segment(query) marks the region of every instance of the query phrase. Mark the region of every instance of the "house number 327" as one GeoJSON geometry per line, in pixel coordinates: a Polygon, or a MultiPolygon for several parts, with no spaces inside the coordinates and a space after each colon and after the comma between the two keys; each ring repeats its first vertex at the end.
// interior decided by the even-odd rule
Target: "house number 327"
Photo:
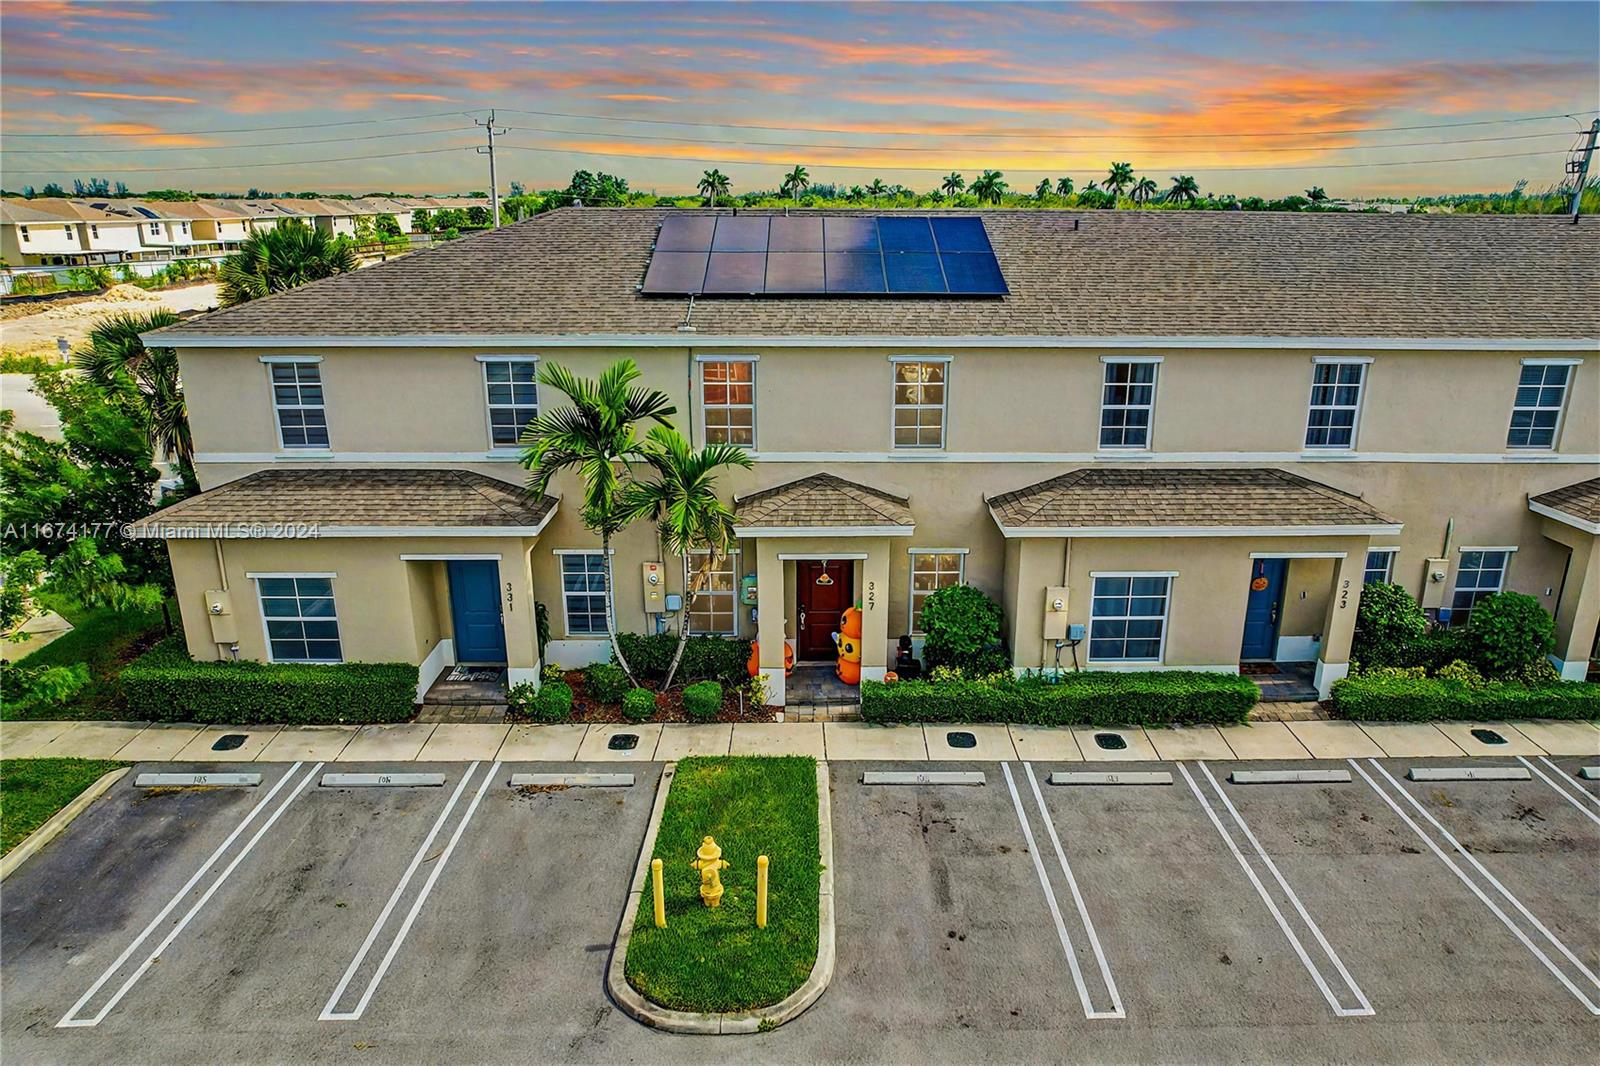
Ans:
{"type": "Polygon", "coordinates": [[[869,581],[866,583],[865,600],[865,606],[868,611],[874,610],[876,605],[876,581],[869,581]]]}

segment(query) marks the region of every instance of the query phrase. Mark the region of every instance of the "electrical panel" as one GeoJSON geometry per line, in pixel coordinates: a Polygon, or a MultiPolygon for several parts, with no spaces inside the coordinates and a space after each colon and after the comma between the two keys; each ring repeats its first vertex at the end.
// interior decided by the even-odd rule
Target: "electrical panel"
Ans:
{"type": "Polygon", "coordinates": [[[1043,634],[1045,640],[1057,641],[1067,639],[1068,587],[1048,587],[1045,591],[1043,634]]]}
{"type": "Polygon", "coordinates": [[[644,562],[642,566],[644,610],[647,614],[662,613],[665,609],[665,586],[663,565],[659,562],[644,562]]]}
{"type": "Polygon", "coordinates": [[[205,590],[204,597],[213,643],[220,644],[232,644],[237,642],[237,621],[232,609],[230,592],[226,590],[205,590]]]}
{"type": "Polygon", "coordinates": [[[1425,609],[1436,609],[1443,606],[1449,566],[1447,558],[1433,558],[1425,560],[1425,575],[1420,600],[1420,606],[1425,609]]]}

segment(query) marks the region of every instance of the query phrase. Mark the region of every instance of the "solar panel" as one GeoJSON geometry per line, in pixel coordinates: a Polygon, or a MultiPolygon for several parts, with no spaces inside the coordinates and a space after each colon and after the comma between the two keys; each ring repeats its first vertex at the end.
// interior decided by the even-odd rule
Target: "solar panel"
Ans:
{"type": "Polygon", "coordinates": [[[647,294],[814,295],[995,296],[1009,293],[981,218],[973,216],[866,215],[788,216],[746,215],[673,215],[663,220],[641,290],[647,294]]]}

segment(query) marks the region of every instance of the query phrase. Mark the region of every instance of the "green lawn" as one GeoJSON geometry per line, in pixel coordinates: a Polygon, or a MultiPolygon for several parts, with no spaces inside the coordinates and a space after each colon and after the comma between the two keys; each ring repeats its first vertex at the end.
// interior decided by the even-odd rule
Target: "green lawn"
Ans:
{"type": "Polygon", "coordinates": [[[648,880],[626,957],[626,976],[631,985],[657,1004],[679,1010],[723,1012],[775,1004],[800,986],[809,976],[817,954],[820,863],[815,760],[808,757],[694,757],[678,762],[653,854],[664,863],[667,928],[655,929],[648,880]],[[705,835],[714,836],[731,866],[721,873],[726,893],[719,908],[705,908],[699,897],[699,874],[688,865],[705,835]],[[755,926],[756,857],[767,853],[770,861],[768,927],[763,931],[755,926]]]}
{"type": "Polygon", "coordinates": [[[45,604],[71,622],[74,629],[19,660],[19,665],[49,667],[88,663],[92,682],[66,703],[58,705],[36,705],[17,713],[8,706],[0,709],[0,720],[27,718],[46,720],[89,719],[115,719],[123,714],[116,677],[124,665],[164,634],[161,610],[117,612],[106,608],[86,608],[68,600],[44,598],[45,604]]]}
{"type": "Polygon", "coordinates": [[[127,764],[116,761],[62,758],[0,760],[0,854],[8,852],[102,775],[127,764]]]}

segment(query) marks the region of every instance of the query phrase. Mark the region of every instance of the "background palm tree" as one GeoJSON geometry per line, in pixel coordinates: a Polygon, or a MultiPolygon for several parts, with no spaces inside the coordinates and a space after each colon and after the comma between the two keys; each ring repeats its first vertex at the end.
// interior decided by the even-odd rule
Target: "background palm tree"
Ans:
{"type": "Polygon", "coordinates": [[[560,364],[550,363],[541,367],[540,385],[567,395],[571,405],[542,411],[523,429],[521,462],[529,471],[527,486],[533,492],[544,495],[558,474],[569,469],[583,478],[582,522],[601,539],[605,581],[605,611],[607,631],[617,662],[632,682],[633,675],[617,639],[611,547],[612,538],[629,523],[620,501],[633,464],[649,460],[650,450],[634,431],[640,422],[652,421],[669,428],[675,409],[667,393],[635,385],[642,375],[634,362],[627,358],[609,366],[597,381],[579,377],[560,364]]]}
{"type": "Polygon", "coordinates": [[[785,175],[780,191],[789,195],[798,203],[801,195],[810,184],[808,170],[803,166],[798,165],[785,175]]]}
{"type": "Polygon", "coordinates": [[[174,312],[163,309],[145,314],[122,312],[102,318],[91,327],[86,342],[73,353],[74,364],[95,384],[136,411],[145,426],[153,453],[172,461],[189,495],[199,491],[193,464],[193,449],[175,348],[167,347],[147,348],[139,336],[145,332],[176,324],[181,320],[174,312]]]}
{"type": "Polygon", "coordinates": [[[880,178],[874,178],[872,182],[866,187],[866,193],[875,200],[886,194],[889,190],[887,185],[880,178]]]}
{"type": "Polygon", "coordinates": [[[1158,192],[1158,186],[1153,178],[1146,176],[1135,183],[1130,191],[1131,198],[1138,204],[1143,205],[1155,197],[1158,192]]]}
{"type": "Polygon", "coordinates": [[[1035,190],[1035,195],[1038,200],[1043,201],[1052,191],[1052,182],[1047,178],[1040,180],[1035,190]]]}
{"type": "Polygon", "coordinates": [[[703,171],[703,175],[697,186],[699,192],[707,197],[707,206],[714,207],[718,198],[728,195],[731,188],[731,180],[718,169],[703,171]]]}
{"type": "Polygon", "coordinates": [[[1115,196],[1120,196],[1126,188],[1134,183],[1135,175],[1130,162],[1113,162],[1110,167],[1104,187],[1115,196]]]}
{"type": "Polygon", "coordinates": [[[995,170],[986,170],[972,183],[971,190],[977,197],[980,203],[987,202],[999,204],[1003,194],[1009,186],[1003,179],[1003,173],[995,170]]]}
{"type": "Polygon", "coordinates": [[[1199,196],[1199,188],[1195,179],[1189,175],[1172,176],[1172,185],[1164,196],[1169,202],[1187,203],[1193,203],[1199,196]]]}
{"type": "Polygon", "coordinates": [[[735,466],[750,469],[754,463],[746,450],[736,445],[713,443],[696,452],[676,430],[654,426],[646,437],[647,459],[657,475],[653,482],[633,482],[622,492],[621,513],[625,522],[645,517],[655,521],[664,553],[690,560],[701,552],[699,563],[689,570],[677,646],[661,687],[671,687],[690,634],[692,606],[723,559],[727,557],[735,540],[733,510],[718,497],[714,484],[719,470],[735,466]]]}
{"type": "Polygon", "coordinates": [[[964,177],[960,173],[952,172],[943,179],[940,187],[945,194],[953,197],[965,189],[966,185],[964,177]]]}
{"type": "Polygon", "coordinates": [[[1318,185],[1310,188],[1305,191],[1306,197],[1316,204],[1329,198],[1322,186],[1318,185]]]}
{"type": "Polygon", "coordinates": [[[230,306],[256,299],[334,275],[354,271],[358,265],[353,243],[346,237],[332,237],[327,233],[291,219],[282,221],[272,229],[251,234],[240,246],[239,250],[224,260],[219,271],[221,304],[230,306]]]}
{"type": "Polygon", "coordinates": [[[1069,196],[1074,192],[1074,181],[1070,176],[1058,179],[1056,186],[1056,190],[1057,194],[1064,197],[1069,196]]]}

